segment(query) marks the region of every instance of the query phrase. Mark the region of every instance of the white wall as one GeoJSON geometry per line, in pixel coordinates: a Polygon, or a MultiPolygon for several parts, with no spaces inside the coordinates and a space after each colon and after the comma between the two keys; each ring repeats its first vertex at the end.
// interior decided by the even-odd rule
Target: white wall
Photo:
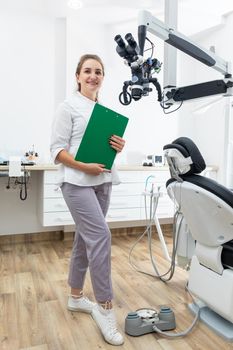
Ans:
{"type": "Polygon", "coordinates": [[[67,36],[66,29],[67,25],[66,18],[55,18],[54,26],[55,32],[53,39],[54,39],[54,92],[53,90],[54,96],[54,108],[56,108],[59,103],[63,100],[66,95],[66,68],[67,52],[66,48],[67,42],[67,36]]]}
{"type": "Polygon", "coordinates": [[[61,84],[58,83],[58,75],[61,74],[61,64],[55,62],[55,52],[59,51],[58,46],[60,45],[56,39],[60,32],[56,28],[55,19],[44,14],[38,14],[28,11],[22,12],[15,12],[11,10],[3,10],[0,14],[0,44],[1,48],[0,83],[1,136],[0,143],[0,156],[22,155],[32,147],[33,143],[41,159],[48,159],[48,153],[51,119],[54,112],[54,100],[59,94],[61,84]]]}
{"type": "MultiPolygon", "coordinates": [[[[179,136],[186,136],[192,138],[197,144],[207,163],[219,166],[219,182],[226,183],[226,147],[225,142],[226,138],[227,118],[226,112],[230,105],[232,99],[226,98],[220,98],[217,96],[184,104],[179,113],[179,136]],[[212,103],[207,106],[210,101],[212,103]]],[[[202,33],[193,39],[208,50],[211,46],[215,46],[216,54],[228,61],[233,62],[233,49],[230,44],[232,39],[233,25],[233,15],[229,14],[225,19],[225,23],[223,22],[222,26],[216,28],[202,33]]],[[[209,81],[224,78],[221,74],[210,68],[189,57],[184,54],[179,54],[179,76],[180,78],[179,85],[189,85],[205,81],[209,81]]]]}

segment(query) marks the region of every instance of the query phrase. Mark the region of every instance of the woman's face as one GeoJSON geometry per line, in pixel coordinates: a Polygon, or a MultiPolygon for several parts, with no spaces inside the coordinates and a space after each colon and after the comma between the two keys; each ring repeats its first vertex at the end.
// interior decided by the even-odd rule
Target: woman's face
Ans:
{"type": "Polygon", "coordinates": [[[78,83],[82,86],[80,92],[84,95],[91,98],[95,98],[102,84],[103,79],[104,75],[103,74],[103,70],[101,64],[97,61],[93,59],[87,59],[83,64],[81,68],[80,72],[81,73],[76,75],[78,83]]]}

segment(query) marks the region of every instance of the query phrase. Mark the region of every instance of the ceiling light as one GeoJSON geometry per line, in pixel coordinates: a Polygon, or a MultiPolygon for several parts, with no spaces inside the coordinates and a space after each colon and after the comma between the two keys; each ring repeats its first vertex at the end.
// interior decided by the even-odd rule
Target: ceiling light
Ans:
{"type": "Polygon", "coordinates": [[[78,0],[69,0],[67,3],[68,7],[70,7],[72,9],[77,10],[83,7],[83,5],[82,1],[78,0]]]}

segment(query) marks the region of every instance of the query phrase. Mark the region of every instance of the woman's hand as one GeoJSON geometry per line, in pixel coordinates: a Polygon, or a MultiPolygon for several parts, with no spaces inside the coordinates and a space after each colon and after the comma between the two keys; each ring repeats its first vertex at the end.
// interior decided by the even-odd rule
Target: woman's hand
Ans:
{"type": "MultiPolygon", "coordinates": [[[[81,170],[86,173],[92,175],[99,175],[104,172],[110,172],[110,170],[105,169],[105,165],[104,164],[94,163],[82,163],[81,167],[80,165],[80,170],[81,170]]],[[[79,163],[81,163],[80,161],[79,163]]]]}
{"type": "Polygon", "coordinates": [[[110,143],[111,147],[117,151],[117,152],[121,152],[124,147],[125,143],[125,140],[120,137],[116,135],[112,135],[110,139],[110,143]]]}
{"type": "Polygon", "coordinates": [[[61,150],[57,156],[56,159],[61,163],[67,166],[84,172],[91,175],[98,175],[104,172],[109,172],[111,171],[106,169],[104,164],[94,163],[86,163],[78,161],[75,160],[73,155],[69,154],[66,150],[61,150]]]}

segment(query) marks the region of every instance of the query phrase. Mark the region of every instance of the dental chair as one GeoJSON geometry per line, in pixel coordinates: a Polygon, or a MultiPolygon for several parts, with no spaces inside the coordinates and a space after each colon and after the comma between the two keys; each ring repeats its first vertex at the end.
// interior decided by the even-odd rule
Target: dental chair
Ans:
{"type": "Polygon", "coordinates": [[[190,138],[181,137],[169,144],[164,146],[164,154],[169,166],[171,177],[166,184],[168,194],[176,205],[179,219],[179,229],[177,229],[177,260],[179,265],[179,255],[189,263],[189,270],[188,289],[194,295],[196,302],[189,305],[191,310],[195,313],[200,309],[200,318],[220,335],[229,341],[233,341],[233,192],[210,178],[200,175],[206,168],[205,162],[198,148],[190,138]]]}

